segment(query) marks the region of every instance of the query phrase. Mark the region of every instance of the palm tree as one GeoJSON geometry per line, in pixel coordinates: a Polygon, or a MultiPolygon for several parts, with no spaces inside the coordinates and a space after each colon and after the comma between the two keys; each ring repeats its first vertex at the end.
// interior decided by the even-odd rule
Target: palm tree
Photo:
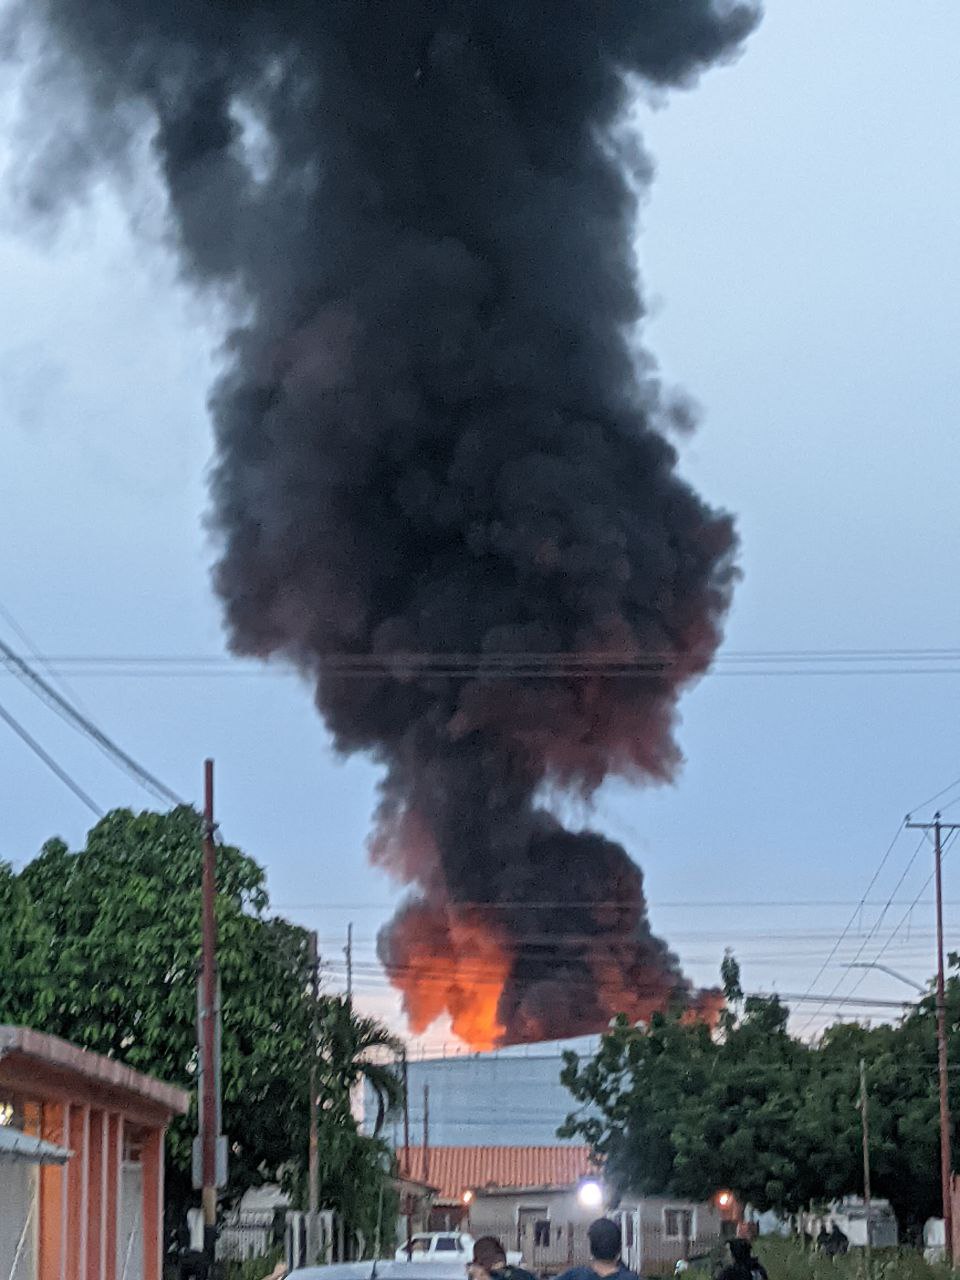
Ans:
{"type": "Polygon", "coordinates": [[[321,1009],[319,1047],[320,1057],[321,1089],[326,1095],[326,1107],[349,1114],[351,1093],[360,1084],[369,1085],[376,1099],[378,1111],[372,1135],[378,1135],[388,1115],[397,1110],[403,1103],[403,1082],[395,1064],[402,1051],[402,1042],[376,1019],[355,1014],[350,1001],[344,997],[330,996],[323,1000],[321,1009]]]}

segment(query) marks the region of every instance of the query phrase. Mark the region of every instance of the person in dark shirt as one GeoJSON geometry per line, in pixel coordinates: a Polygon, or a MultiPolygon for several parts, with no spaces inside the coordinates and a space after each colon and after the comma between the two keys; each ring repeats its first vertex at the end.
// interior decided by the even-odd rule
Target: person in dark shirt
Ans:
{"type": "Polygon", "coordinates": [[[767,1272],[760,1262],[752,1253],[750,1240],[740,1239],[735,1239],[729,1242],[729,1246],[732,1262],[721,1271],[719,1280],[768,1280],[767,1272]]]}
{"type": "Polygon", "coordinates": [[[475,1240],[472,1262],[468,1265],[467,1270],[470,1280],[536,1280],[530,1271],[508,1263],[505,1251],[500,1241],[491,1235],[475,1240]]]}
{"type": "Polygon", "coordinates": [[[638,1280],[637,1274],[625,1267],[621,1259],[622,1239],[620,1227],[611,1219],[601,1218],[594,1221],[587,1230],[591,1257],[589,1265],[572,1268],[561,1274],[559,1280],[608,1280],[614,1277],[618,1280],[638,1280]]]}

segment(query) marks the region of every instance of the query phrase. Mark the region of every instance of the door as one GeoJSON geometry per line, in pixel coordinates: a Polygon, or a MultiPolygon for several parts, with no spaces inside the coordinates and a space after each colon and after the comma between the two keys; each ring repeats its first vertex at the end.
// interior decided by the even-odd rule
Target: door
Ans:
{"type": "Polygon", "coordinates": [[[533,1265],[544,1247],[544,1226],[549,1232],[547,1206],[521,1206],[517,1210],[517,1232],[516,1249],[520,1251],[527,1266],[533,1265]]]}

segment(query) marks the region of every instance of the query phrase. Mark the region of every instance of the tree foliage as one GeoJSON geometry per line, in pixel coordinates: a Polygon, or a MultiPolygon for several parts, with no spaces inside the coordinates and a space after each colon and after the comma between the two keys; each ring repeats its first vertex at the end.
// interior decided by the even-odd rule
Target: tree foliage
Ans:
{"type": "MultiPolygon", "coordinates": [[[[736,961],[728,954],[721,971],[728,1004],[715,1034],[678,1016],[657,1015],[646,1029],[618,1020],[604,1038],[595,1057],[584,1063],[567,1054],[562,1079],[580,1105],[568,1118],[560,1133],[585,1139],[605,1159],[609,1178],[622,1190],[706,1198],[725,1186],[758,1209],[788,1212],[862,1190],[861,1119],[859,1109],[859,1062],[866,1062],[870,1115],[870,1151],[874,1194],[889,1198],[904,1228],[915,1229],[940,1208],[936,1058],[932,1000],[924,999],[895,1025],[836,1025],[815,1045],[803,1043],[787,1032],[788,1009],[775,998],[743,998],[736,961]]],[[[952,1061],[960,1061],[960,982],[954,975],[947,986],[952,1061]]]]}
{"type": "MultiPolygon", "coordinates": [[[[200,948],[201,823],[193,809],[181,808],[165,814],[112,811],[91,830],[83,850],[71,852],[62,841],[52,839],[18,877],[0,865],[0,918],[11,923],[0,931],[0,1021],[18,1021],[64,1038],[193,1091],[196,1077],[196,987],[200,948]]],[[[350,1173],[369,1178],[374,1164],[358,1159],[348,1093],[366,1069],[375,1043],[390,1045],[386,1032],[371,1020],[357,1019],[335,997],[322,1000],[317,1025],[309,997],[311,969],[306,931],[269,913],[264,871],[236,847],[221,844],[217,852],[218,951],[222,996],[223,1125],[231,1146],[229,1195],[271,1179],[294,1179],[306,1167],[311,1053],[318,1054],[326,1128],[352,1154],[337,1170],[339,1193],[331,1207],[362,1199],[364,1189],[349,1185],[350,1173]]],[[[167,1147],[167,1199],[176,1215],[192,1200],[190,1150],[196,1123],[195,1109],[171,1126],[167,1147]]],[[[388,1083],[389,1068],[369,1062],[387,1106],[396,1103],[398,1085],[388,1083]]]]}

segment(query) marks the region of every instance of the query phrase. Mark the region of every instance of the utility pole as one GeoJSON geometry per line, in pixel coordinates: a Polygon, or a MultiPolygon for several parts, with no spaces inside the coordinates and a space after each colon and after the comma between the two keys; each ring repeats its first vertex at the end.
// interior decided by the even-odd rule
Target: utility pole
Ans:
{"type": "Polygon", "coordinates": [[[347,942],[344,950],[346,961],[346,998],[348,1006],[352,1005],[352,923],[348,923],[347,936],[347,942]]]}
{"type": "Polygon", "coordinates": [[[937,1023],[942,1211],[945,1239],[945,1258],[949,1267],[953,1262],[953,1214],[952,1191],[951,1121],[949,1108],[943,934],[942,887],[942,831],[960,830],[960,824],[943,824],[937,811],[933,823],[905,823],[908,828],[934,831],[937,958],[936,1013],[937,1023]]]}
{"type": "Polygon", "coordinates": [[[226,1171],[218,1168],[219,1148],[226,1146],[220,1135],[220,1100],[219,1059],[220,1039],[217,958],[216,889],[216,854],[214,812],[213,761],[207,758],[204,768],[204,811],[202,835],[202,949],[199,999],[200,1079],[198,1160],[199,1170],[195,1170],[194,1182],[200,1184],[204,1232],[204,1251],[211,1265],[214,1261],[217,1232],[217,1191],[226,1171]]]}
{"type": "Polygon", "coordinates": [[[423,1182],[429,1184],[430,1160],[429,1131],[429,1084],[425,1083],[423,1089],[423,1182]]]}
{"type": "Polygon", "coordinates": [[[319,1188],[319,1161],[317,1075],[318,1033],[319,961],[317,932],[311,931],[309,935],[308,954],[310,969],[311,1001],[311,1030],[309,1076],[309,1145],[308,1178],[307,1266],[317,1266],[319,1188]]]}
{"type": "MultiPolygon", "coordinates": [[[[403,1122],[404,1140],[403,1176],[409,1180],[410,1176],[410,1152],[408,1070],[406,1044],[402,1050],[403,1122]]],[[[405,1199],[407,1238],[406,1252],[408,1261],[412,1260],[412,1227],[411,1196],[409,1188],[405,1194],[405,1199]]]]}
{"type": "Polygon", "coordinates": [[[872,1220],[869,1140],[868,1097],[867,1093],[865,1060],[861,1057],[860,1062],[860,1107],[862,1122],[862,1133],[864,1200],[866,1223],[866,1266],[868,1278],[870,1274],[872,1251],[872,1220]]]}

